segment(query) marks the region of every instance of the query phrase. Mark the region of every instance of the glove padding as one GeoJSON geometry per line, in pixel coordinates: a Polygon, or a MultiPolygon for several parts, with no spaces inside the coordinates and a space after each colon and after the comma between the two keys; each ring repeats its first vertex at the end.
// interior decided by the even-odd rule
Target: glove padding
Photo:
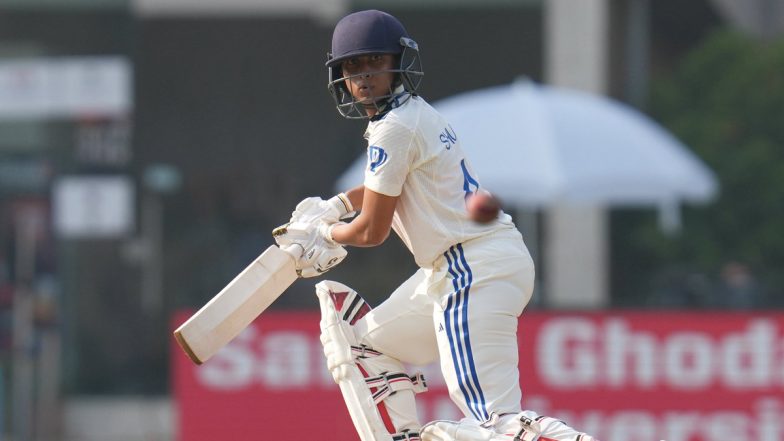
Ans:
{"type": "Polygon", "coordinates": [[[297,205],[290,219],[290,223],[300,222],[311,223],[322,221],[328,224],[332,224],[349,215],[353,212],[347,197],[341,194],[333,197],[326,201],[318,197],[310,197],[303,200],[297,205]]]}
{"type": "Polygon", "coordinates": [[[329,241],[322,235],[322,231],[327,231],[329,226],[322,222],[317,224],[304,222],[293,222],[277,228],[273,231],[273,235],[278,245],[283,249],[293,255],[296,261],[296,269],[299,276],[305,278],[315,277],[326,272],[344,260],[347,254],[346,250],[338,244],[329,241]]]}

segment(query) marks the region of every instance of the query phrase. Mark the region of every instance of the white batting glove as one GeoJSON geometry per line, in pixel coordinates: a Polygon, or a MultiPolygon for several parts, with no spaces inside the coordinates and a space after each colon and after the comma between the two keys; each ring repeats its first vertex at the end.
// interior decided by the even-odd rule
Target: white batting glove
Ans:
{"type": "Polygon", "coordinates": [[[303,200],[298,204],[292,214],[290,222],[302,222],[313,223],[320,220],[330,224],[334,223],[354,212],[353,206],[348,198],[343,192],[325,201],[319,197],[310,197],[303,200]]]}
{"type": "Polygon", "coordinates": [[[323,274],[344,260],[347,254],[346,250],[341,246],[334,243],[327,242],[316,225],[303,222],[293,222],[277,228],[273,231],[273,236],[280,247],[290,253],[296,251],[293,256],[296,260],[295,266],[299,276],[305,278],[313,277],[323,274]]]}
{"type": "Polygon", "coordinates": [[[324,239],[327,244],[334,246],[343,246],[332,238],[332,232],[333,228],[339,225],[345,225],[345,222],[337,222],[330,224],[323,222],[319,222],[317,228],[319,235],[324,239]]]}

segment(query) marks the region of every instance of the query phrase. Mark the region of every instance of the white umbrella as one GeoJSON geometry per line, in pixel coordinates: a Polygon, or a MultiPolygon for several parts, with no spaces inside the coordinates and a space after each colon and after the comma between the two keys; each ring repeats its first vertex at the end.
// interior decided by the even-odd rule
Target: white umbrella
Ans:
{"type": "MultiPolygon", "coordinates": [[[[702,202],[710,200],[716,193],[717,183],[713,173],[677,139],[645,115],[630,107],[604,97],[577,91],[539,85],[527,80],[518,80],[511,84],[464,93],[437,102],[433,105],[446,117],[468,155],[483,187],[500,197],[504,204],[519,207],[541,207],[563,202],[571,202],[609,205],[675,207],[679,201],[702,202]]],[[[342,190],[361,183],[366,161],[364,154],[339,179],[337,184],[342,190]]]]}

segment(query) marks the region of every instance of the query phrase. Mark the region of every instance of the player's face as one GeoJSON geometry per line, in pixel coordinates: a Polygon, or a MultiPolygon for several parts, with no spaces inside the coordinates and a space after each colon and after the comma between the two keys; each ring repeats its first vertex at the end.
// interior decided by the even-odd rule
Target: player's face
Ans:
{"type": "Polygon", "coordinates": [[[395,73],[388,71],[394,68],[395,57],[390,54],[373,54],[350,58],[342,63],[343,76],[347,78],[345,82],[348,89],[355,99],[366,106],[369,113],[375,112],[375,103],[378,97],[390,95],[395,73]]]}

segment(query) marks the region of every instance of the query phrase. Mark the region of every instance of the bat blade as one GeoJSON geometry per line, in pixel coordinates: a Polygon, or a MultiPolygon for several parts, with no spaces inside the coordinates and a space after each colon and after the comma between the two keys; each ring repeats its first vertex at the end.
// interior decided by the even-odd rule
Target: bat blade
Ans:
{"type": "Polygon", "coordinates": [[[202,364],[235,337],[244,329],[291,285],[297,278],[294,259],[287,253],[273,244],[268,248],[204,306],[174,331],[175,339],[191,360],[197,364],[202,364]]]}

